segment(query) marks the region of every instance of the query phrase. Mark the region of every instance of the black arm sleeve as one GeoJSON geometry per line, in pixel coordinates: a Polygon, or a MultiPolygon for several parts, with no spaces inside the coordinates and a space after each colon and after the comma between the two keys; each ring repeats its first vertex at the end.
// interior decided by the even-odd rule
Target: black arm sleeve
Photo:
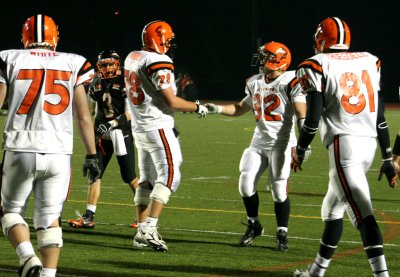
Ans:
{"type": "Polygon", "coordinates": [[[121,127],[126,125],[128,121],[127,118],[126,114],[124,113],[122,114],[116,118],[114,119],[118,122],[118,126],[121,127]]]}
{"type": "Polygon", "coordinates": [[[392,157],[392,152],[390,144],[390,139],[388,127],[384,114],[384,106],[383,101],[381,97],[379,97],[378,100],[378,111],[376,128],[377,132],[378,141],[380,146],[382,157],[382,159],[387,159],[392,157]]]}
{"type": "Polygon", "coordinates": [[[305,150],[309,146],[318,130],[319,121],[322,115],[323,101],[322,93],[315,91],[311,92],[308,92],[306,97],[307,101],[307,113],[305,121],[302,129],[301,129],[298,141],[298,148],[301,150],[305,150]]]}

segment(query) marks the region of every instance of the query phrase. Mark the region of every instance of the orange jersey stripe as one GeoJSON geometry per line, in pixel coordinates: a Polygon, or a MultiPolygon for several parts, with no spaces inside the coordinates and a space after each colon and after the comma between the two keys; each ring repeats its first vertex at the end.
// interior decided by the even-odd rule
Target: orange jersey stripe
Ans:
{"type": "Polygon", "coordinates": [[[81,76],[93,68],[90,62],[86,61],[82,66],[79,71],[78,76],[78,80],[80,76],[81,76]]]}
{"type": "Polygon", "coordinates": [[[289,88],[291,89],[298,83],[298,79],[296,77],[292,79],[289,83],[289,88]]]}
{"type": "Polygon", "coordinates": [[[168,178],[166,186],[170,189],[173,181],[174,173],[174,168],[173,163],[171,150],[169,146],[168,141],[165,135],[165,133],[163,129],[159,129],[159,133],[163,144],[165,149],[166,159],[167,157],[168,171],[168,178]]]}
{"type": "Polygon", "coordinates": [[[309,68],[318,73],[322,75],[323,74],[323,70],[321,65],[316,61],[311,59],[309,59],[304,61],[298,66],[298,70],[300,68],[309,68]]]}
{"type": "Polygon", "coordinates": [[[174,69],[174,65],[172,63],[166,62],[156,62],[158,63],[153,63],[149,65],[146,69],[148,75],[150,75],[159,70],[166,69],[168,69],[172,71],[173,73],[174,69]]]}
{"type": "Polygon", "coordinates": [[[379,71],[381,68],[381,60],[378,59],[377,63],[376,61],[377,70],[379,71]]]}

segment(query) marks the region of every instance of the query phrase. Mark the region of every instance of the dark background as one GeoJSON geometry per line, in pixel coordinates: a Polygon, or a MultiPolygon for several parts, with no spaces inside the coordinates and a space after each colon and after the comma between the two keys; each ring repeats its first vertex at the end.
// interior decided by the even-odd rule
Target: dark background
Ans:
{"type": "Polygon", "coordinates": [[[272,40],[282,42],[290,48],[293,58],[289,69],[294,70],[299,62],[313,55],[313,35],[319,22],[329,16],[337,16],[348,22],[352,35],[351,51],[369,51],[382,60],[382,93],[386,102],[398,102],[399,82],[398,66],[400,61],[398,48],[400,44],[400,16],[395,1],[342,1],[315,1],[311,0],[297,1],[240,0],[225,1],[221,0],[205,1],[183,0],[169,1],[101,0],[39,1],[41,0],[19,1],[2,0],[0,17],[1,35],[0,49],[21,48],[21,27],[27,18],[37,13],[42,13],[51,16],[59,26],[60,38],[58,51],[71,52],[83,55],[94,65],[99,52],[104,49],[111,48],[117,51],[123,59],[132,50],[141,48],[141,33],[144,25],[151,21],[161,19],[170,23],[175,33],[178,50],[174,59],[175,65],[175,73],[189,72],[198,88],[201,99],[240,100],[244,95],[244,81],[257,71],[250,67],[252,55],[259,45],[272,40]]]}

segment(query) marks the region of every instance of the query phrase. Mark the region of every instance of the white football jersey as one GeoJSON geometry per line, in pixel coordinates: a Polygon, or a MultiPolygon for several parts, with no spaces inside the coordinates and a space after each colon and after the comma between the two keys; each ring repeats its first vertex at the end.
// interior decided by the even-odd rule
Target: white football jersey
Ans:
{"type": "MultiPolygon", "coordinates": [[[[295,76],[295,71],[287,71],[270,83],[266,83],[264,74],[257,74],[248,79],[246,83],[245,92],[247,95],[244,100],[253,110],[257,124],[255,130],[252,141],[252,145],[260,149],[265,149],[280,148],[285,149],[289,146],[295,146],[297,142],[295,134],[294,123],[294,110],[292,104],[293,99],[291,94],[293,87],[297,84],[297,80],[295,76]]],[[[305,102],[305,96],[297,91],[296,96],[296,101],[305,102]]]]}
{"type": "Polygon", "coordinates": [[[134,51],[128,54],[124,64],[126,89],[132,113],[133,119],[136,123],[133,128],[133,132],[144,132],[164,128],[174,128],[173,112],[159,90],[171,87],[176,95],[176,89],[174,73],[174,66],[170,57],[153,52],[145,51],[134,51]]]}
{"type": "Polygon", "coordinates": [[[346,135],[376,137],[377,135],[376,131],[378,96],[380,77],[380,60],[376,57],[366,52],[343,52],[337,53],[318,54],[300,64],[297,71],[297,76],[302,86],[305,91],[317,91],[323,94],[324,102],[324,106],[319,129],[324,145],[332,144],[333,136],[342,134],[346,135]]]}
{"type": "Polygon", "coordinates": [[[79,55],[52,51],[44,49],[27,49],[25,50],[8,50],[0,52],[0,61],[2,65],[0,76],[0,82],[6,83],[8,87],[8,113],[4,131],[4,149],[11,151],[68,154],[72,154],[73,144],[73,114],[72,107],[74,87],[91,81],[94,73],[92,66],[85,58],[79,55]]]}

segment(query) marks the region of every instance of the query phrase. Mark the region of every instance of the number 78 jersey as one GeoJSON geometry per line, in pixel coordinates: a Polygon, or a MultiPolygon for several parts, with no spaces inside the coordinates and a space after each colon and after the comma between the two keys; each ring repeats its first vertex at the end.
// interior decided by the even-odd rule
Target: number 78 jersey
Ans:
{"type": "Polygon", "coordinates": [[[302,87],[305,92],[316,91],[323,94],[324,104],[322,116],[320,123],[320,133],[324,144],[329,145],[332,141],[334,135],[347,135],[373,137],[377,136],[376,129],[378,97],[378,92],[380,89],[380,60],[376,57],[366,52],[343,52],[339,53],[334,53],[318,54],[306,60],[299,65],[296,74],[302,87]]]}

